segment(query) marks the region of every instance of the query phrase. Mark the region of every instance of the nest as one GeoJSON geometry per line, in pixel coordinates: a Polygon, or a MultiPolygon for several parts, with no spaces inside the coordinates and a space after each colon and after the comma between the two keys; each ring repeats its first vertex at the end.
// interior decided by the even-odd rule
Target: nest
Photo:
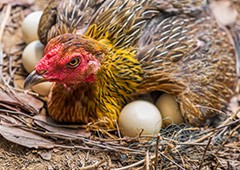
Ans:
{"type": "MultiPolygon", "coordinates": [[[[95,152],[102,152],[108,154],[112,162],[117,162],[114,167],[120,170],[133,168],[140,169],[207,169],[219,168],[228,169],[236,169],[240,168],[240,118],[239,95],[235,96],[229,106],[230,110],[236,110],[223,113],[228,117],[225,120],[220,122],[218,126],[214,127],[196,128],[184,124],[178,125],[171,125],[161,130],[157,137],[140,135],[134,138],[121,137],[120,132],[108,133],[87,132],[81,125],[62,125],[54,123],[46,114],[46,107],[45,98],[31,91],[24,91],[21,87],[21,77],[26,77],[27,74],[22,67],[21,60],[21,55],[23,50],[26,45],[22,40],[21,29],[21,23],[25,15],[34,10],[33,4],[23,0],[17,3],[14,1],[0,3],[0,70],[0,134],[6,139],[12,142],[29,148],[42,149],[48,149],[59,148],[85,150],[95,152]]],[[[105,162],[105,169],[111,168],[106,159],[101,161],[83,168],[87,169],[100,168],[105,162]]]]}

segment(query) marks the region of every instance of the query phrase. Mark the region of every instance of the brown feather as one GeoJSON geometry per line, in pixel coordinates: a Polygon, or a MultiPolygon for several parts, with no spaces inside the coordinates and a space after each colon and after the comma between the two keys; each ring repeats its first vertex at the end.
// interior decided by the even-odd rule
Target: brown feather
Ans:
{"type": "MultiPolygon", "coordinates": [[[[209,11],[206,7],[205,1],[195,0],[169,0],[165,1],[161,0],[108,0],[103,2],[100,7],[93,3],[88,3],[76,13],[71,14],[71,8],[63,10],[63,0],[57,8],[57,17],[53,9],[52,14],[56,18],[50,27],[40,25],[39,30],[47,28],[50,29],[42,31],[43,43],[47,41],[58,34],[69,32],[73,33],[80,32],[84,32],[86,36],[78,36],[82,39],[78,43],[78,37],[73,41],[70,40],[66,45],[66,51],[78,48],[79,43],[86,49],[95,54],[103,54],[101,60],[102,67],[97,75],[100,80],[96,83],[83,83],[77,86],[69,87],[60,84],[56,84],[53,88],[49,100],[49,112],[52,117],[58,121],[81,122],[97,121],[97,119],[107,118],[107,128],[113,128],[118,115],[125,104],[135,98],[136,94],[140,94],[155,91],[162,91],[176,96],[178,102],[182,113],[186,121],[196,126],[204,125],[207,119],[217,114],[218,110],[223,109],[233,94],[236,87],[237,78],[236,63],[234,48],[229,39],[226,32],[219,27],[209,11]],[[101,46],[106,46],[105,50],[101,51],[101,46]],[[71,20],[70,16],[74,16],[73,18],[78,20],[71,20]],[[96,12],[94,16],[92,12],[96,12]],[[89,24],[85,25],[82,22],[89,24]]],[[[74,1],[80,6],[87,2],[84,1],[74,1]]],[[[65,39],[67,35],[63,35],[61,38],[65,39]]],[[[45,15],[49,14],[45,11],[45,15]]],[[[49,47],[54,46],[50,44],[49,47]]]]}

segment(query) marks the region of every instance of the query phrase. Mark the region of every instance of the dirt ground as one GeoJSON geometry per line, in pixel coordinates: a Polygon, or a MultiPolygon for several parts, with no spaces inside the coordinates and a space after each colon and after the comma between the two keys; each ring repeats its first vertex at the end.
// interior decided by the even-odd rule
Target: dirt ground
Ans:
{"type": "Polygon", "coordinates": [[[38,150],[30,149],[12,143],[6,140],[2,137],[0,137],[0,170],[13,169],[17,169],[42,170],[46,169],[50,170],[67,169],[96,169],[96,166],[98,166],[98,169],[106,169],[112,167],[112,169],[115,165],[108,161],[108,155],[105,153],[97,153],[85,151],[78,149],[73,150],[65,149],[42,150],[38,150]]]}

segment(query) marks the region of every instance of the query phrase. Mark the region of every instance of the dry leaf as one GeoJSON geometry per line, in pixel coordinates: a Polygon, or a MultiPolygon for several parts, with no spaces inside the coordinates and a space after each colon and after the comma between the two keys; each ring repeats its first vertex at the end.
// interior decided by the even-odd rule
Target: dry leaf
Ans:
{"type": "Polygon", "coordinates": [[[0,132],[3,137],[8,140],[14,143],[30,148],[41,149],[45,148],[46,149],[50,149],[54,147],[55,146],[54,143],[47,139],[35,134],[21,129],[16,127],[9,127],[1,125],[0,126],[0,132]]]}
{"type": "Polygon", "coordinates": [[[34,118],[35,119],[34,122],[39,126],[53,133],[55,133],[61,135],[66,136],[66,140],[68,136],[70,140],[71,139],[79,135],[86,137],[88,137],[92,134],[84,129],[79,127],[80,128],[74,128],[74,126],[70,125],[62,125],[65,127],[61,127],[61,124],[58,124],[52,120],[49,116],[44,113],[40,113],[42,114],[35,115],[34,118]]]}
{"type": "Polygon", "coordinates": [[[52,156],[51,151],[39,151],[38,153],[42,159],[49,161],[50,161],[52,156]]]}
{"type": "Polygon", "coordinates": [[[19,125],[24,125],[21,123],[16,119],[8,115],[5,115],[1,114],[0,117],[0,125],[6,126],[19,125]]]}
{"type": "Polygon", "coordinates": [[[15,92],[14,94],[11,94],[12,97],[4,91],[1,88],[0,91],[0,102],[12,105],[17,106],[25,110],[28,110],[29,112],[33,111],[34,108],[35,112],[39,112],[39,111],[43,106],[43,102],[40,100],[30,95],[22,93],[15,92]]]}

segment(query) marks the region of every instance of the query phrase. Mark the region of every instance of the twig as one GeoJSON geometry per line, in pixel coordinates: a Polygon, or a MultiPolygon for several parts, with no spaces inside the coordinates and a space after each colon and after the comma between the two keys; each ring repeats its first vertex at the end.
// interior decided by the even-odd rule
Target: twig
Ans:
{"type": "Polygon", "coordinates": [[[4,58],[3,50],[3,46],[0,42],[0,84],[2,80],[3,82],[3,66],[4,66],[3,62],[4,58]]]}
{"type": "Polygon", "coordinates": [[[204,160],[204,158],[207,152],[208,148],[210,145],[212,138],[213,137],[210,137],[206,147],[204,151],[204,154],[203,154],[199,168],[199,170],[201,170],[204,160]]]}
{"type": "Polygon", "coordinates": [[[173,160],[166,156],[162,153],[160,152],[161,155],[168,160],[174,164],[179,168],[182,170],[185,170],[185,168],[184,168],[178,164],[173,160]]]}
{"type": "Polygon", "coordinates": [[[114,170],[127,170],[142,164],[144,163],[145,159],[144,159],[142,160],[141,160],[137,162],[130,165],[119,168],[113,169],[114,170]]]}
{"type": "Polygon", "coordinates": [[[214,170],[217,170],[220,163],[218,162],[220,161],[218,161],[214,168],[214,170]]]}
{"type": "MultiPolygon", "coordinates": [[[[240,106],[234,114],[233,114],[219,126],[216,128],[221,128],[228,124],[228,123],[236,117],[237,117],[237,116],[240,111],[240,106]]],[[[198,139],[192,142],[197,143],[198,143],[203,141],[214,134],[215,133],[217,132],[211,132],[198,139]]]]}
{"type": "Polygon", "coordinates": [[[149,156],[149,150],[147,150],[145,159],[146,161],[146,168],[144,169],[149,170],[150,165],[149,156]]]}
{"type": "Polygon", "coordinates": [[[158,166],[158,156],[159,146],[160,134],[158,134],[156,142],[155,153],[155,170],[159,169],[157,168],[158,166]]]}
{"type": "Polygon", "coordinates": [[[175,152],[178,153],[181,159],[183,166],[186,167],[184,158],[179,151],[175,152]]]}
{"type": "Polygon", "coordinates": [[[233,134],[235,131],[238,131],[236,130],[240,128],[240,124],[237,126],[232,130],[230,132],[226,140],[222,143],[222,148],[224,146],[233,134]]]}
{"type": "Polygon", "coordinates": [[[84,167],[79,168],[79,170],[87,170],[96,169],[102,164],[107,161],[103,160],[101,161],[95,163],[95,164],[84,167]]]}
{"type": "Polygon", "coordinates": [[[232,120],[237,117],[237,116],[240,111],[240,107],[238,107],[237,111],[233,114],[218,127],[222,127],[226,125],[232,120]]]}
{"type": "Polygon", "coordinates": [[[116,126],[119,139],[120,138],[122,138],[121,135],[118,123],[116,120],[116,126]]]}
{"type": "Polygon", "coordinates": [[[218,151],[221,151],[224,146],[225,146],[227,142],[236,130],[240,128],[240,124],[237,126],[232,130],[230,132],[226,140],[223,142],[222,143],[218,150],[214,153],[216,154],[220,152],[218,151]]]}
{"type": "Polygon", "coordinates": [[[6,26],[6,25],[11,13],[11,4],[8,4],[6,8],[6,12],[4,18],[3,17],[2,22],[0,28],[0,42],[2,42],[3,33],[6,26]]]}
{"type": "MultiPolygon", "coordinates": [[[[112,169],[115,170],[127,170],[133,168],[142,164],[145,162],[145,159],[143,159],[139,161],[130,165],[125,166],[120,168],[112,169]]],[[[149,160],[153,161],[155,159],[155,155],[151,157],[150,158],[149,160]]]]}

